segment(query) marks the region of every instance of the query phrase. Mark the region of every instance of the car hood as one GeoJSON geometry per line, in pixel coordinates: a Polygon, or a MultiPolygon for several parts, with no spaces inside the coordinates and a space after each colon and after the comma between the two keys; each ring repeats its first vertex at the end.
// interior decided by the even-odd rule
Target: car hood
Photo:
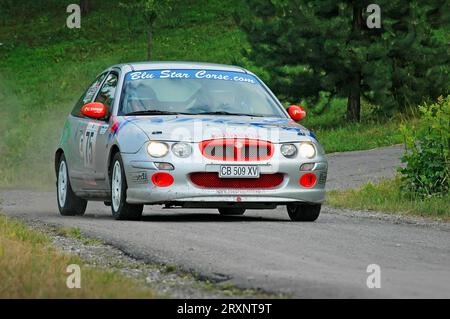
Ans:
{"type": "Polygon", "coordinates": [[[266,140],[275,143],[291,142],[309,140],[315,139],[314,135],[310,133],[307,129],[288,118],[265,118],[241,116],[196,116],[166,115],[164,116],[135,116],[122,118],[125,123],[132,123],[146,133],[150,140],[197,142],[205,140],[223,138],[245,138],[266,140]]]}

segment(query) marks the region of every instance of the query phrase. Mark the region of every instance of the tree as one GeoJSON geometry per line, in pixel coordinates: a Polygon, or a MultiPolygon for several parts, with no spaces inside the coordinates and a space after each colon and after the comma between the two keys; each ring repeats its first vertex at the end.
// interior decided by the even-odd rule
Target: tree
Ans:
{"type": "Polygon", "coordinates": [[[87,15],[90,11],[90,4],[89,0],[80,0],[80,6],[82,15],[87,15]]]}
{"type": "Polygon", "coordinates": [[[412,105],[416,105],[428,98],[435,98],[448,92],[449,74],[449,58],[447,52],[447,41],[439,40],[436,34],[436,29],[448,30],[448,20],[442,18],[439,12],[445,12],[445,4],[449,0],[432,0],[422,3],[397,0],[382,0],[376,1],[381,10],[381,28],[369,28],[366,21],[371,13],[366,11],[368,5],[373,1],[359,0],[275,0],[267,1],[251,0],[244,16],[239,16],[242,29],[247,33],[251,48],[248,55],[254,62],[270,71],[271,76],[268,80],[278,94],[286,98],[297,100],[307,98],[313,100],[317,100],[321,92],[328,92],[330,97],[347,97],[347,118],[351,121],[360,121],[360,102],[362,98],[382,107],[384,112],[412,105]]]}
{"type": "Polygon", "coordinates": [[[153,38],[155,22],[161,17],[167,13],[170,9],[171,0],[130,0],[127,2],[120,2],[121,7],[125,8],[129,13],[141,19],[145,23],[147,34],[147,58],[149,61],[152,60],[153,50],[153,38]]]}

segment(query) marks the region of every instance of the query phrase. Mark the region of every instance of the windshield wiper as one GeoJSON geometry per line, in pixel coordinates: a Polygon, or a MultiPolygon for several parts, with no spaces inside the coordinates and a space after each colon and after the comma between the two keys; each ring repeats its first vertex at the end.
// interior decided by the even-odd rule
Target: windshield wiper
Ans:
{"type": "Polygon", "coordinates": [[[174,115],[181,114],[183,113],[175,112],[160,110],[140,110],[142,111],[137,111],[131,112],[126,114],[126,116],[133,115],[174,115]]]}
{"type": "Polygon", "coordinates": [[[263,117],[263,115],[253,114],[239,113],[235,113],[223,111],[216,111],[214,112],[206,112],[196,113],[199,115],[224,115],[241,116],[258,117],[263,117]]]}

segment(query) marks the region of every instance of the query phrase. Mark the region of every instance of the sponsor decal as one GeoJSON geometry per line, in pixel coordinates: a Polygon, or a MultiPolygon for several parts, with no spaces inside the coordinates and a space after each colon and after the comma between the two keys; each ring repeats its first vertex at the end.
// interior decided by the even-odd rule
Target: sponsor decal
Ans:
{"type": "Polygon", "coordinates": [[[120,122],[118,122],[116,118],[113,118],[113,123],[110,128],[109,133],[109,137],[108,135],[109,140],[111,140],[113,136],[117,135],[120,129],[124,127],[125,125],[129,123],[137,120],[137,118],[133,116],[134,117],[129,117],[124,120],[120,122]]]}
{"type": "MultiPolygon", "coordinates": [[[[256,194],[270,194],[270,190],[258,189],[216,189],[218,190],[213,190],[214,193],[222,195],[249,195],[250,196],[256,194]]],[[[240,196],[240,201],[242,201],[242,197],[240,196]]]]}
{"type": "Polygon", "coordinates": [[[137,172],[132,174],[132,182],[136,184],[144,184],[148,182],[148,176],[147,172],[143,171],[141,172],[137,172]]]}
{"type": "Polygon", "coordinates": [[[109,125],[108,124],[104,124],[100,126],[99,134],[101,135],[105,134],[105,133],[108,129],[109,125]]]}
{"type": "Polygon", "coordinates": [[[255,139],[259,139],[262,137],[258,134],[246,133],[241,133],[223,132],[219,133],[215,133],[211,134],[211,139],[228,138],[240,138],[255,139]]]}
{"type": "Polygon", "coordinates": [[[206,70],[192,69],[194,70],[166,69],[164,70],[155,70],[137,71],[128,73],[126,77],[127,81],[143,80],[154,79],[202,79],[215,80],[230,81],[247,83],[254,84],[258,83],[257,79],[252,75],[244,73],[226,71],[206,70]]]}
{"type": "Polygon", "coordinates": [[[118,122],[115,120],[114,120],[112,125],[111,126],[110,131],[111,135],[113,135],[117,134],[117,132],[119,128],[119,122],[118,122]]]}
{"type": "Polygon", "coordinates": [[[323,185],[326,183],[327,176],[327,172],[325,171],[326,172],[322,172],[319,176],[318,184],[323,185]]]}

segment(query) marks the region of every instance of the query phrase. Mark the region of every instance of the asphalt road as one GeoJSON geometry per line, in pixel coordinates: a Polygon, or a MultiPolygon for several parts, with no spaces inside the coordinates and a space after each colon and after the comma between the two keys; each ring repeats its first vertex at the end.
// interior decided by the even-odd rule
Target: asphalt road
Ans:
{"type": "MultiPolygon", "coordinates": [[[[99,238],[121,249],[132,256],[149,261],[175,264],[217,280],[228,280],[242,287],[262,288],[268,291],[287,293],[300,298],[373,297],[397,298],[402,297],[450,297],[450,227],[418,225],[381,218],[369,218],[355,214],[343,214],[326,206],[316,223],[290,223],[284,207],[271,211],[249,211],[243,217],[221,217],[214,209],[197,211],[178,209],[167,210],[158,206],[145,208],[143,222],[113,221],[109,208],[100,203],[89,203],[86,215],[82,217],[62,217],[57,214],[55,193],[20,190],[4,190],[1,195],[3,211],[9,215],[43,222],[80,228],[85,234],[99,238]],[[368,264],[378,264],[381,270],[381,288],[369,289],[366,284],[368,264]]],[[[335,188],[352,186],[382,177],[393,176],[402,150],[399,146],[368,151],[330,155],[329,188],[335,188]]]]}

